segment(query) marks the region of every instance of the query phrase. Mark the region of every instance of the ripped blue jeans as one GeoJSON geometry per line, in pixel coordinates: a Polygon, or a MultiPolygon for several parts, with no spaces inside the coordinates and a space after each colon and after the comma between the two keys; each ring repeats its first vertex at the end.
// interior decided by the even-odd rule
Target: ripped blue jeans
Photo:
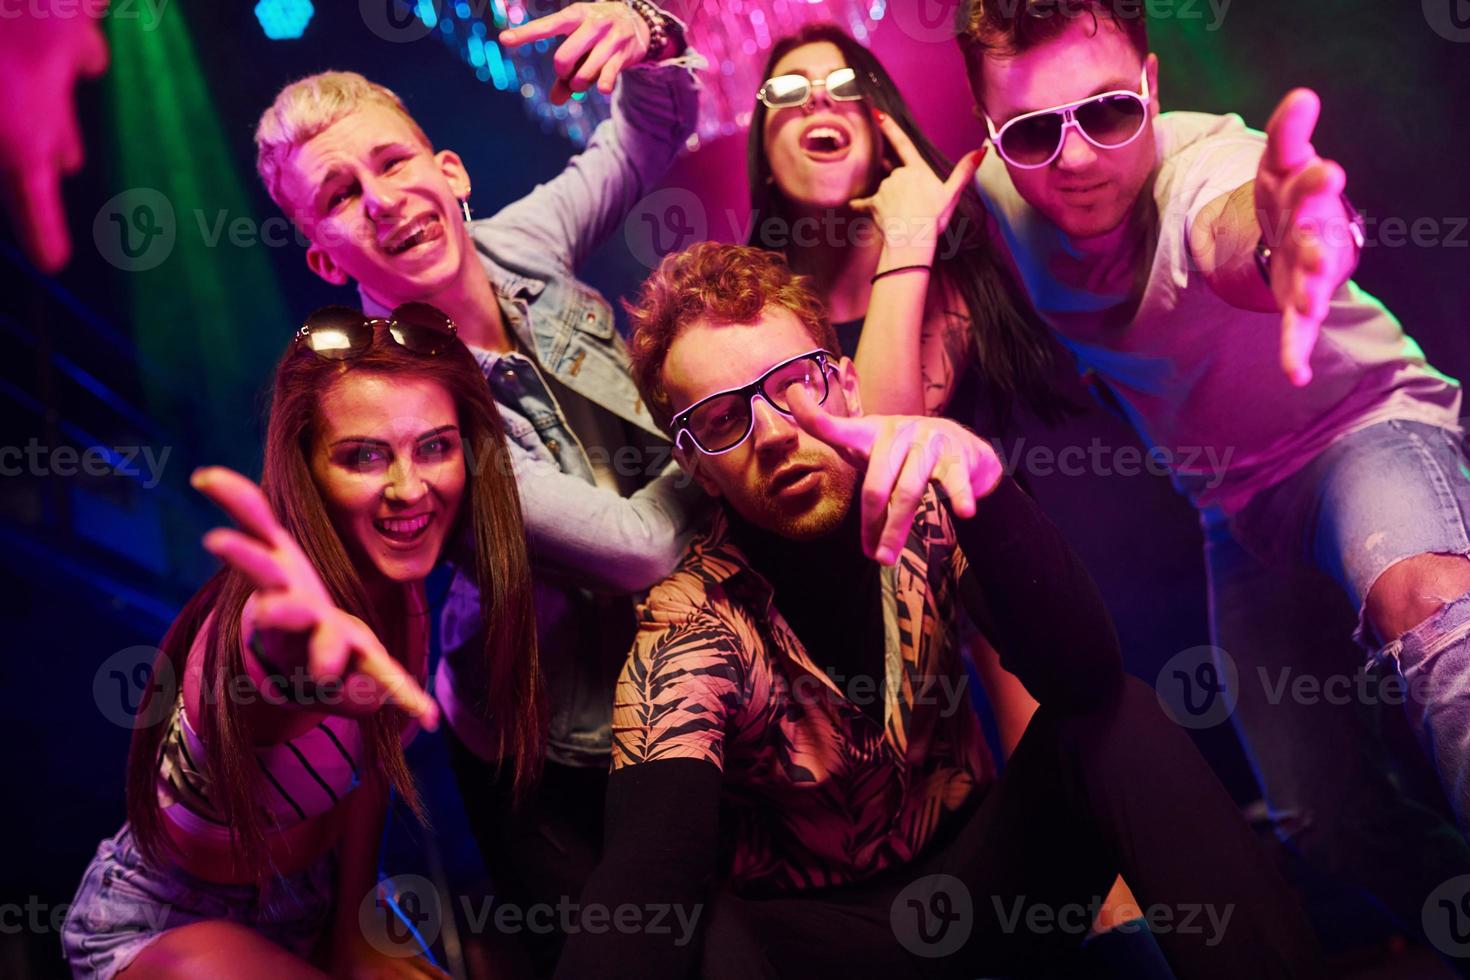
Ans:
{"type": "Polygon", "coordinates": [[[1368,652],[1368,662],[1396,670],[1411,727],[1431,759],[1462,831],[1470,831],[1470,596],[1438,596],[1445,604],[1427,619],[1390,642],[1376,636],[1364,617],[1367,594],[1380,575],[1396,562],[1422,554],[1470,555],[1470,465],[1463,432],[1412,421],[1393,419],[1340,438],[1293,476],[1260,494],[1228,523],[1231,536],[1268,567],[1309,564],[1334,578],[1357,611],[1356,641],[1368,652]]]}

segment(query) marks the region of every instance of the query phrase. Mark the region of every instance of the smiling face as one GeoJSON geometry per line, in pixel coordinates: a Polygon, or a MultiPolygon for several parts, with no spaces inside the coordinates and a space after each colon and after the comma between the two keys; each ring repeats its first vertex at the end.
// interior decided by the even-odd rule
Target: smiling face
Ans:
{"type": "MultiPolygon", "coordinates": [[[[1010,58],[988,56],[983,59],[985,110],[999,130],[1008,120],[1030,112],[1080,100],[1109,91],[1140,91],[1140,79],[1145,63],[1117,24],[1099,17],[1095,33],[1091,18],[1077,17],[1058,38],[1010,58]]],[[[1089,238],[1114,230],[1129,216],[1156,163],[1156,148],[1152,125],[1146,125],[1136,141],[1116,149],[1097,148],[1072,127],[1067,127],[1062,152],[1046,167],[1029,170],[1006,166],[1020,196],[1072,237],[1089,238]]],[[[1151,118],[1158,113],[1157,58],[1151,54],[1146,59],[1149,82],[1151,118]]]]}
{"type": "Polygon", "coordinates": [[[467,480],[455,403],[443,386],[427,379],[348,371],[321,396],[310,468],[337,531],[363,578],[401,582],[421,581],[431,572],[458,513],[467,480]]]}
{"type": "Polygon", "coordinates": [[[428,301],[455,281],[475,261],[457,200],[469,194],[469,180],[459,157],[450,151],[432,152],[404,115],[381,104],[367,104],[344,116],[292,152],[281,169],[280,187],[289,209],[310,240],[307,262],[323,279],[341,286],[354,279],[368,294],[389,309],[408,301],[428,301]]]}
{"type": "MultiPolygon", "coordinates": [[[[763,129],[764,150],[778,188],[796,206],[810,208],[840,207],[855,197],[867,195],[876,184],[881,162],[868,101],[833,101],[822,86],[815,86],[807,103],[798,108],[767,109],[763,129]]],[[[800,74],[812,80],[824,80],[831,72],[848,66],[839,48],[831,42],[823,41],[797,46],[777,61],[770,75],[800,74]]]]}
{"type": "MultiPolygon", "coordinates": [[[[795,422],[758,397],[754,400],[754,427],[748,439],[732,451],[714,457],[692,448],[686,436],[678,453],[681,462],[710,494],[724,499],[749,523],[789,538],[806,541],[830,532],[840,523],[852,503],[857,472],[830,447],[802,431],[795,422]]],[[[779,363],[810,351],[818,346],[799,319],[784,307],[768,306],[752,324],[716,324],[701,319],[683,328],[670,345],[663,366],[663,384],[676,411],[715,393],[749,384],[779,363]]],[[[844,358],[829,381],[829,392],[824,406],[830,414],[846,416],[860,413],[856,374],[850,361],[844,358]]]]}

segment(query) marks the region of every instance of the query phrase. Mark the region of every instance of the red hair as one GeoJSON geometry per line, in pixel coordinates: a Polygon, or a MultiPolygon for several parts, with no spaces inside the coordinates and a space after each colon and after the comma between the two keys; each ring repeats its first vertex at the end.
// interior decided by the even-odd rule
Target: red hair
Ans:
{"type": "Polygon", "coordinates": [[[632,376],[654,420],[667,431],[673,409],[662,381],[662,370],[670,346],[683,328],[700,319],[722,324],[752,324],[768,306],[777,306],[791,311],[819,346],[838,355],[841,351],[821,300],[806,286],[806,278],[793,273],[781,254],[749,246],[704,242],[665,257],[653,274],[645,281],[635,302],[625,304],[634,329],[629,345],[632,376]]]}

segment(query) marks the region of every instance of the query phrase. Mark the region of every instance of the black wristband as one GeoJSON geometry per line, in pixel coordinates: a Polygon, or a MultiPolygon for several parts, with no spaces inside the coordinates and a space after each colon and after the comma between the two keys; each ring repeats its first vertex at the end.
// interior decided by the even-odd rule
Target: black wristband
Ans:
{"type": "Polygon", "coordinates": [[[923,264],[913,264],[886,269],[875,274],[869,282],[875,283],[880,279],[887,276],[904,272],[922,270],[927,272],[932,271],[932,266],[923,264]]]}

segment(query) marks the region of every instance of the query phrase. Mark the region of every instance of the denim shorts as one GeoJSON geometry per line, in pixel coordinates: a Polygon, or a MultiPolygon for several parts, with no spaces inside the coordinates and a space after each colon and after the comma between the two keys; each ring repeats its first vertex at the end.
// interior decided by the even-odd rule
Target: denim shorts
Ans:
{"type": "Polygon", "coordinates": [[[325,930],[334,901],[336,858],[331,850],[311,867],[293,875],[271,880],[264,886],[212,883],[175,868],[162,871],[146,863],[137,849],[128,823],[113,838],[102,841],[84,875],[63,926],[61,938],[64,954],[76,978],[110,980],[167,930],[207,920],[225,920],[248,926],[288,950],[309,960],[325,930]]]}
{"type": "Polygon", "coordinates": [[[1470,555],[1470,467],[1463,432],[1411,420],[1389,420],[1339,438],[1288,479],[1260,493],[1230,521],[1230,529],[1241,545],[1268,565],[1285,561],[1312,564],[1336,578],[1359,612],[1358,641],[1373,654],[1380,646],[1362,620],[1368,592],[1383,572],[1398,561],[1422,554],[1470,555]]]}

